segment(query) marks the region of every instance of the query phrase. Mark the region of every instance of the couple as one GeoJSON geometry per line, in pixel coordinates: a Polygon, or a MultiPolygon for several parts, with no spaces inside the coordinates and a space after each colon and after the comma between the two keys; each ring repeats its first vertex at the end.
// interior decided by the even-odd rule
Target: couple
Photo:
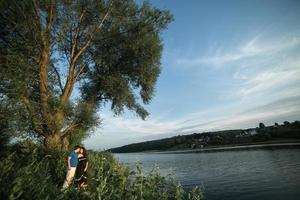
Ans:
{"type": "Polygon", "coordinates": [[[63,185],[63,189],[64,189],[68,188],[72,181],[75,175],[76,182],[76,186],[80,188],[86,189],[87,185],[87,173],[88,163],[87,156],[87,152],[85,148],[78,145],[74,147],[74,149],[69,154],[67,159],[68,167],[66,178],[63,185]]]}

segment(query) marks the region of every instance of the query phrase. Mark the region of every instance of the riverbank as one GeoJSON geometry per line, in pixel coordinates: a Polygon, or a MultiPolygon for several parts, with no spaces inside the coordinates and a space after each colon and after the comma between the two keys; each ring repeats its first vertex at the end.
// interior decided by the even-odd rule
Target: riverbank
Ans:
{"type": "Polygon", "coordinates": [[[141,166],[137,166],[133,169],[130,169],[126,166],[118,162],[111,153],[103,152],[88,151],[88,160],[89,162],[87,174],[88,184],[87,190],[76,189],[74,183],[66,190],[62,193],[61,188],[65,179],[67,165],[66,160],[67,156],[67,152],[55,151],[50,151],[44,147],[41,143],[33,143],[30,141],[23,141],[13,145],[7,146],[0,150],[0,154],[3,158],[0,164],[0,175],[1,179],[0,184],[0,195],[1,199],[55,199],[66,200],[70,199],[75,200],[95,200],[93,199],[112,200],[155,199],[176,199],[180,200],[189,199],[202,199],[202,192],[199,187],[195,187],[188,191],[184,191],[183,187],[171,176],[161,176],[158,168],[155,168],[145,174],[141,166]]]}
{"type": "Polygon", "coordinates": [[[300,149],[300,140],[282,140],[280,141],[273,141],[256,143],[252,143],[240,145],[233,145],[219,146],[215,146],[207,147],[199,149],[184,149],[180,150],[160,151],[148,151],[143,153],[151,153],[166,154],[185,153],[196,153],[207,152],[220,151],[239,150],[253,149],[270,148],[274,147],[278,148],[283,147],[299,147],[300,149]]]}

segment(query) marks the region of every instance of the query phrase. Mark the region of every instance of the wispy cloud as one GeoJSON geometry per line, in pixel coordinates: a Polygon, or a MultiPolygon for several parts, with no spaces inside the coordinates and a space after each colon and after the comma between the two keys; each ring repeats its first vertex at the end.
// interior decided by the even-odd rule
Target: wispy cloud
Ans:
{"type": "Polygon", "coordinates": [[[194,68],[200,65],[215,66],[225,68],[230,68],[232,73],[230,77],[221,81],[237,82],[235,87],[231,87],[225,88],[225,92],[219,92],[223,99],[230,99],[229,103],[223,104],[205,109],[200,112],[198,111],[183,115],[174,119],[169,119],[167,114],[162,110],[159,116],[154,116],[146,121],[131,117],[125,116],[114,117],[109,111],[102,113],[104,124],[103,128],[98,130],[102,135],[94,136],[85,142],[91,147],[99,146],[103,148],[118,146],[153,138],[161,138],[166,136],[225,129],[240,128],[246,128],[256,126],[258,122],[271,123],[282,120],[294,120],[300,118],[300,60],[299,56],[293,56],[299,50],[294,50],[300,47],[300,37],[292,36],[285,36],[280,38],[269,40],[263,37],[262,33],[247,41],[230,48],[226,51],[221,47],[217,48],[212,55],[206,56],[200,56],[192,58],[178,58],[176,61],[177,65],[191,66],[191,73],[194,73],[194,68]],[[231,64],[235,64],[234,69],[231,64]]]}
{"type": "Polygon", "coordinates": [[[176,120],[170,120],[158,121],[155,119],[151,119],[147,121],[143,121],[139,119],[129,119],[125,117],[114,117],[110,114],[103,116],[106,126],[102,130],[98,130],[101,134],[86,141],[86,144],[91,147],[98,146],[96,147],[107,148],[123,145],[134,142],[138,142],[146,139],[156,138],[160,138],[173,135],[184,134],[190,134],[194,132],[216,131],[217,130],[243,128],[255,127],[260,122],[268,123],[283,122],[280,119],[288,120],[291,115],[300,117],[300,97],[299,95],[293,98],[289,98],[259,106],[251,106],[243,104],[236,105],[229,107],[226,106],[217,108],[208,109],[202,112],[188,114],[176,120]]]}
{"type": "Polygon", "coordinates": [[[246,79],[246,80],[243,86],[236,92],[237,96],[239,96],[242,98],[247,98],[251,95],[265,95],[281,90],[279,89],[289,90],[288,86],[292,87],[293,84],[300,84],[300,66],[299,64],[299,69],[279,70],[271,70],[262,72],[255,75],[254,77],[246,79]]]}
{"type": "Polygon", "coordinates": [[[264,42],[261,38],[263,34],[259,34],[249,40],[242,45],[240,45],[236,48],[226,49],[219,47],[214,51],[213,55],[209,55],[205,56],[202,55],[194,57],[184,58],[180,57],[175,61],[176,65],[183,66],[198,66],[203,64],[213,66],[223,66],[230,63],[243,60],[244,59],[251,58],[259,56],[266,56],[274,54],[300,45],[300,37],[293,36],[291,37],[280,38],[279,40],[275,41],[264,42]]]}

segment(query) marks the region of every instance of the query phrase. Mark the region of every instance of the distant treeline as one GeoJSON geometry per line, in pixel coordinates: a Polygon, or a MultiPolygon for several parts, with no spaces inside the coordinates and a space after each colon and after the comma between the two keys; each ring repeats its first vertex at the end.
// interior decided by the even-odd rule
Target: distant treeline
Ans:
{"type": "Polygon", "coordinates": [[[234,145],[273,141],[279,140],[296,139],[300,139],[300,122],[296,121],[291,123],[286,121],[280,125],[277,123],[271,126],[266,126],[262,123],[259,123],[259,126],[255,128],[245,129],[229,130],[213,132],[198,133],[194,133],[189,135],[180,135],[168,138],[138,143],[131,144],[116,148],[109,149],[108,151],[115,153],[127,153],[131,152],[154,151],[176,150],[191,149],[196,149],[214,146],[234,145]]]}

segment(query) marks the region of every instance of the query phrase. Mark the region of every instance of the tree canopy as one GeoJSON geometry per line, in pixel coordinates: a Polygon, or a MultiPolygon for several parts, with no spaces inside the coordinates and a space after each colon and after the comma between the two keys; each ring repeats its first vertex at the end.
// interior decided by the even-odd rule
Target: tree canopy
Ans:
{"type": "MultiPolygon", "coordinates": [[[[68,148],[69,142],[80,140],[87,136],[87,130],[97,125],[99,120],[96,114],[97,108],[105,103],[110,102],[112,111],[116,114],[121,114],[126,108],[134,112],[144,120],[149,114],[142,105],[149,104],[155,92],[155,84],[160,73],[160,61],[162,49],[161,33],[173,19],[172,15],[167,11],[153,7],[147,2],[139,4],[132,0],[85,0],[80,1],[30,0],[1,1],[0,8],[1,13],[0,22],[0,49],[1,53],[0,90],[1,105],[5,103],[5,107],[14,108],[15,113],[22,113],[23,118],[17,117],[12,118],[19,133],[32,134],[43,139],[47,148],[68,148]]],[[[1,114],[1,118],[8,116],[1,114]]]]}

